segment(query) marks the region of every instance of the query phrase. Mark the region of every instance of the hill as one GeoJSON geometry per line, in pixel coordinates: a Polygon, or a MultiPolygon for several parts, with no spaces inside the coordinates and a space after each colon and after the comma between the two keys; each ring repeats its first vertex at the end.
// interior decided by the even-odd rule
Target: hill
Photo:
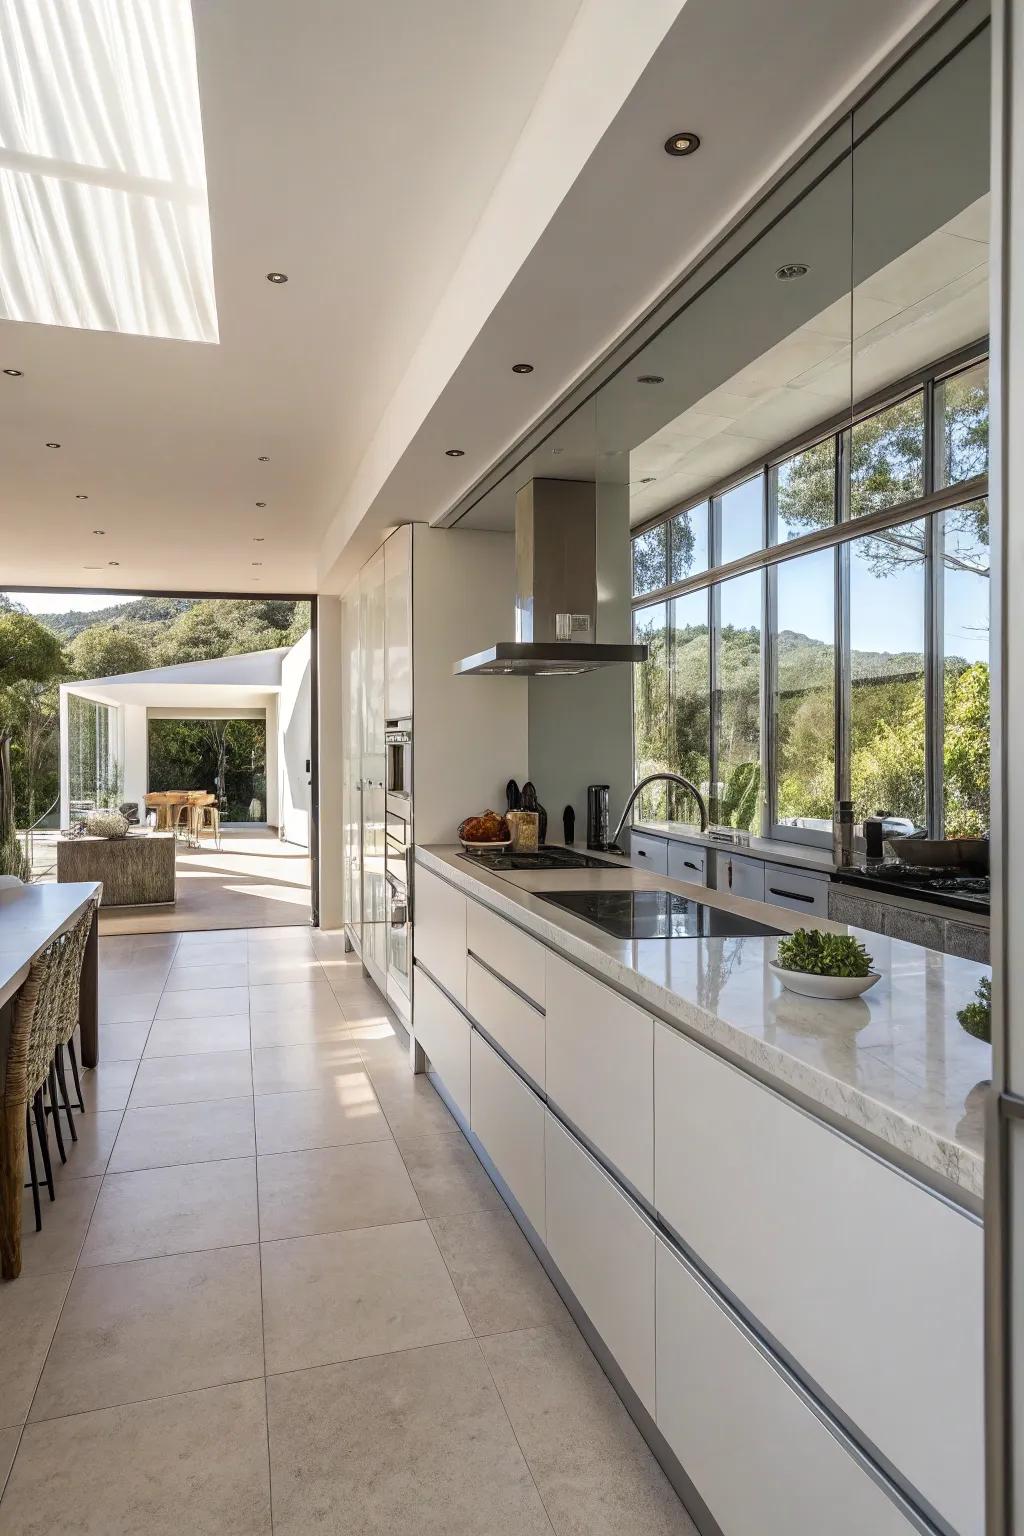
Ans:
{"type": "Polygon", "coordinates": [[[66,644],[85,630],[98,625],[159,625],[162,629],[195,606],[196,599],[165,597],[142,597],[126,603],[112,605],[104,609],[45,614],[37,615],[39,621],[66,644]]]}

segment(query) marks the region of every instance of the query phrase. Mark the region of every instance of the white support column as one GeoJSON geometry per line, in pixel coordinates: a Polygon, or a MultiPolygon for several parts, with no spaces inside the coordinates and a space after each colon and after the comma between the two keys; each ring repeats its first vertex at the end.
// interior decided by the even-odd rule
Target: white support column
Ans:
{"type": "Polygon", "coordinates": [[[68,689],[67,685],[61,684],[59,690],[59,791],[60,795],[59,818],[61,827],[66,827],[69,822],[70,780],[70,751],[68,689]]]}
{"type": "Polygon", "coordinates": [[[341,928],[343,923],[343,868],[342,781],[343,771],[341,598],[323,595],[318,601],[317,646],[318,714],[318,770],[319,792],[318,827],[318,863],[320,890],[320,927],[327,929],[341,928]]]}
{"type": "Polygon", "coordinates": [[[123,790],[122,797],[124,802],[134,801],[138,804],[140,821],[145,822],[145,798],[148,788],[148,716],[146,706],[139,704],[124,704],[118,707],[121,719],[120,742],[123,790]]]}

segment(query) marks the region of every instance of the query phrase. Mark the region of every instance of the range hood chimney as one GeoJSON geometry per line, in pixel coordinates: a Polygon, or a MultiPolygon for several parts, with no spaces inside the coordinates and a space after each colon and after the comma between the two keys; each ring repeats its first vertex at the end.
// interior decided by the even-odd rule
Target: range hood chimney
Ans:
{"type": "Polygon", "coordinates": [[[613,664],[641,662],[647,658],[648,646],[630,644],[601,644],[597,636],[597,530],[596,485],[592,482],[534,478],[521,488],[516,497],[515,526],[516,583],[515,641],[502,641],[453,665],[455,676],[578,674],[613,664]]]}

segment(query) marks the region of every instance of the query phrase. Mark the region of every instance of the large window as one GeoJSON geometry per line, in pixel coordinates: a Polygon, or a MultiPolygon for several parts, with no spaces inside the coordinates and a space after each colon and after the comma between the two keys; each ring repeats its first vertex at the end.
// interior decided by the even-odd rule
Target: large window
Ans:
{"type": "MultiPolygon", "coordinates": [[[[853,798],[856,820],[880,811],[936,835],[978,835],[989,822],[989,563],[987,502],[984,496],[921,516],[920,500],[987,475],[988,365],[980,358],[898,395],[824,436],[816,435],[745,480],[669,516],[634,538],[635,636],[652,646],[649,661],[636,669],[636,776],[662,768],[676,769],[706,788],[713,822],[800,840],[827,840],[837,798],[853,798]],[[722,568],[739,559],[758,568],[731,575],[722,568]],[[661,601],[643,604],[643,594],[661,591],[661,601]],[[790,557],[779,547],[804,539],[790,557]]],[[[667,816],[668,797],[656,793],[642,811],[667,816]]]]}

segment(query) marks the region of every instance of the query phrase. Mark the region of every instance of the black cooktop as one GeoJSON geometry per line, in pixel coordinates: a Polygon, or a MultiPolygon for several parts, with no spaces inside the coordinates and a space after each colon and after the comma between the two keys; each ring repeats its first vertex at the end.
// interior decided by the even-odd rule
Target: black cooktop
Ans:
{"type": "Polygon", "coordinates": [[[935,867],[913,866],[895,862],[886,862],[867,869],[837,869],[833,878],[837,881],[908,896],[946,906],[988,914],[990,900],[990,879],[988,875],[978,875],[951,867],[935,867]]]}
{"type": "Polygon", "coordinates": [[[492,871],[538,871],[583,868],[607,868],[612,867],[607,860],[594,858],[571,849],[551,847],[541,849],[534,853],[518,853],[507,850],[496,850],[492,852],[463,852],[461,856],[492,871]]]}
{"type": "Polygon", "coordinates": [[[784,931],[664,890],[622,891],[597,891],[535,892],[547,901],[568,911],[617,938],[664,939],[743,936],[774,936],[784,931]]]}

